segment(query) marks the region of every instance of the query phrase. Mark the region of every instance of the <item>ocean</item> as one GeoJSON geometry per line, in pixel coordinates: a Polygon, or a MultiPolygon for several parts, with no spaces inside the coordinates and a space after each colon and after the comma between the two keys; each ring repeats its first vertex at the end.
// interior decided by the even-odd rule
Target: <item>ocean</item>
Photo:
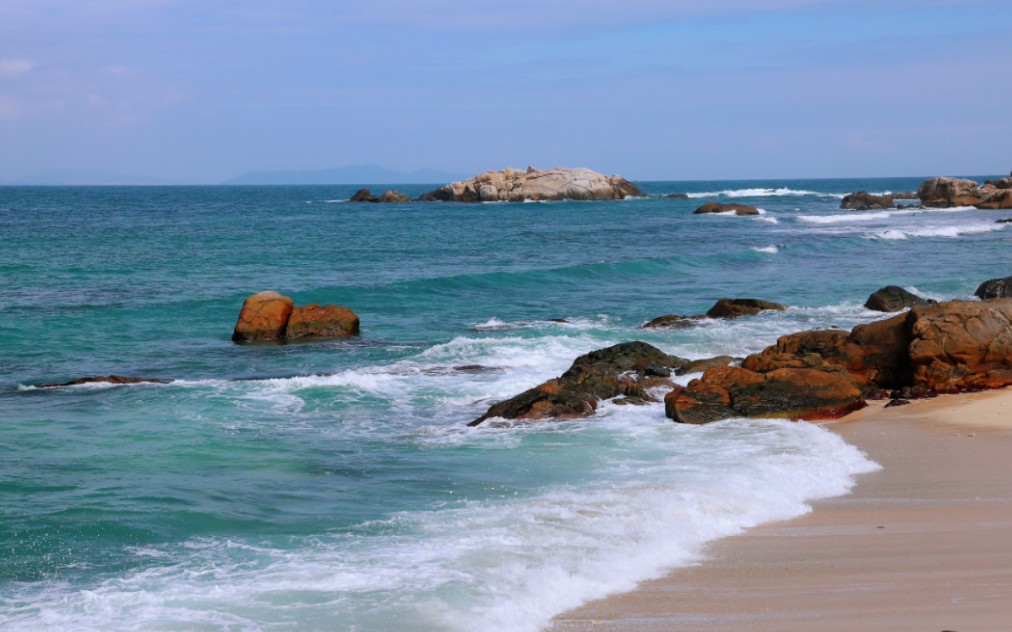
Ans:
{"type": "MultiPolygon", "coordinates": [[[[759,524],[804,514],[812,500],[846,494],[858,475],[878,466],[818,424],[736,419],[705,426],[682,426],[665,419],[662,405],[620,406],[605,401],[593,419],[465,427],[491,404],[562,373],[578,355],[620,342],[640,339],[682,357],[744,356],[804,328],[849,327],[883,317],[861,307],[870,292],[892,283],[934,299],[969,298],[980,281],[1010,274],[1012,225],[995,223],[1012,213],[968,208],[853,212],[837,208],[845,192],[915,191],[922,178],[639,183],[650,194],[688,192],[690,198],[510,204],[352,204],[353,186],[185,187],[1,187],[0,205],[0,629],[539,631],[561,611],[705,559],[705,544],[759,524]],[[360,314],[363,334],[357,339],[272,346],[235,346],[229,338],[245,296],[274,289],[302,303],[338,303],[360,314]],[[786,303],[789,310],[679,330],[641,330],[642,323],[660,315],[702,313],[721,297],[754,297],[786,303]],[[109,373],[165,380],[169,383],[39,389],[35,385],[109,373]],[[755,204],[759,216],[693,216],[695,207],[708,200],[755,204]]],[[[415,197],[433,186],[395,187],[415,197]]]]}

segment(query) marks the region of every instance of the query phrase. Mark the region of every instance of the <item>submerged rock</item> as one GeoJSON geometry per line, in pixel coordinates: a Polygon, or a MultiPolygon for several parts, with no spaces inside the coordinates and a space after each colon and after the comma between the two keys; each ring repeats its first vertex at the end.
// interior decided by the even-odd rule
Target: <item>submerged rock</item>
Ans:
{"type": "Polygon", "coordinates": [[[919,305],[925,305],[931,302],[898,286],[890,285],[879,289],[870,296],[863,306],[868,309],[883,312],[895,312],[919,305]]]}
{"type": "Polygon", "coordinates": [[[656,401],[646,389],[662,386],[674,386],[668,378],[672,371],[687,363],[683,359],[666,354],[655,347],[640,341],[633,341],[594,351],[579,357],[563,375],[492,406],[481,416],[467,425],[476,426],[490,418],[537,420],[550,418],[561,419],[584,417],[593,414],[599,401],[622,396],[630,403],[656,401]]]}
{"type": "Polygon", "coordinates": [[[37,385],[36,388],[44,389],[82,385],[87,384],[100,383],[120,385],[146,383],[161,384],[167,384],[168,382],[164,380],[151,378],[143,378],[129,377],[117,375],[111,375],[107,376],[99,376],[79,378],[67,382],[59,383],[49,383],[37,385]]]}
{"type": "Polygon", "coordinates": [[[740,298],[738,299],[719,299],[711,309],[707,311],[706,316],[710,318],[723,318],[730,319],[745,316],[754,315],[766,310],[782,311],[786,310],[786,306],[781,304],[763,300],[751,298],[740,298]]]}
{"type": "Polygon", "coordinates": [[[692,214],[727,213],[732,212],[739,216],[760,215],[759,210],[753,206],[733,203],[729,204],[723,204],[715,202],[708,202],[697,208],[692,214]]]}
{"type": "Polygon", "coordinates": [[[636,185],[616,175],[608,176],[583,168],[557,168],[541,171],[529,167],[525,172],[508,168],[501,171],[488,171],[468,179],[449,184],[421,196],[420,200],[429,201],[477,202],[501,201],[518,202],[529,200],[540,201],[575,200],[614,200],[629,197],[639,197],[643,195],[636,185]]]}
{"type": "Polygon", "coordinates": [[[374,196],[368,188],[364,188],[357,191],[350,199],[351,202],[386,203],[404,203],[412,201],[410,197],[395,190],[389,190],[380,196],[374,196]]]}
{"type": "Polygon", "coordinates": [[[894,196],[890,195],[874,195],[864,191],[860,191],[846,195],[841,199],[840,209],[860,210],[858,211],[890,208],[894,206],[894,196]]]}
{"type": "Polygon", "coordinates": [[[697,325],[700,321],[706,317],[703,315],[665,315],[651,320],[641,326],[641,328],[648,329],[654,328],[667,329],[682,329],[691,327],[697,325]]]}
{"type": "Polygon", "coordinates": [[[984,300],[1000,298],[1008,298],[1012,297],[1012,276],[1009,277],[990,279],[981,284],[975,291],[974,295],[984,300]]]}

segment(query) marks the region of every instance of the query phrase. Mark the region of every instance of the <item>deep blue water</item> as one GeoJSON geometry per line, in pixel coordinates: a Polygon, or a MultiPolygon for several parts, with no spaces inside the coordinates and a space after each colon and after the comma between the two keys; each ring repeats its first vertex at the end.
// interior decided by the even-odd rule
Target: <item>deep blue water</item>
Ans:
{"type": "MultiPolygon", "coordinates": [[[[470,430],[463,426],[491,404],[562,372],[579,353],[638,338],[683,356],[745,355],[794,330],[830,326],[849,327],[878,317],[860,307],[869,293],[886,284],[899,284],[934,298],[968,298],[981,280],[1010,274],[1010,225],[994,223],[1012,213],[966,209],[853,212],[838,210],[840,196],[850,191],[916,191],[920,178],[754,182],[647,182],[645,193],[689,192],[694,198],[515,204],[350,204],[351,186],[235,187],[0,187],[0,471],[0,628],[313,629],[537,629],[554,613],[693,559],[702,543],[762,521],[798,514],[812,497],[842,493],[868,463],[832,435],[809,425],[738,421],[687,430],[665,420],[659,405],[635,409],[605,405],[598,421],[470,430]],[[356,340],[279,346],[236,346],[229,338],[244,297],[269,288],[292,296],[297,303],[339,303],[360,314],[363,334],[356,340]],[[744,295],[787,303],[789,311],[679,331],[641,331],[638,325],[661,314],[704,312],[717,298],[744,295]],[[110,373],[165,379],[169,385],[33,390],[35,384],[110,373]],[[692,216],[692,209],[709,199],[755,204],[766,212],[758,217],[692,216]],[[454,370],[465,363],[489,367],[478,375],[454,370]],[[537,583],[552,582],[551,597],[537,583]]],[[[406,185],[399,189],[416,196],[432,186],[406,185]]]]}

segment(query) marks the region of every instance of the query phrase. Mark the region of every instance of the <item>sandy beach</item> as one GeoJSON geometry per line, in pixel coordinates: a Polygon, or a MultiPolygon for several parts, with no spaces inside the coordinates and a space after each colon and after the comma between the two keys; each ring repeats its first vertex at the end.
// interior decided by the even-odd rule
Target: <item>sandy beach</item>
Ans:
{"type": "Polygon", "coordinates": [[[912,630],[995,631],[1012,629],[1012,389],[916,401],[904,407],[884,408],[880,403],[827,425],[884,467],[881,471],[861,476],[851,495],[813,503],[813,512],[794,520],[761,526],[743,535],[718,541],[706,551],[708,560],[698,566],[677,570],[665,578],[643,583],[636,591],[596,601],[557,617],[553,630],[778,630],[912,630]]]}

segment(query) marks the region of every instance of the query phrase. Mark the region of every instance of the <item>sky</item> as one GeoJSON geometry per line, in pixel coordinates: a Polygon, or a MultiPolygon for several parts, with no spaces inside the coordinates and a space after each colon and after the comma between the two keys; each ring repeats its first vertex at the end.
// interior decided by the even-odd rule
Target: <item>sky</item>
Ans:
{"type": "Polygon", "coordinates": [[[151,182],[214,183],[251,171],[316,170],[368,163],[402,171],[429,169],[468,174],[492,168],[582,166],[639,180],[667,180],[999,174],[1012,170],[1012,6],[1008,0],[508,0],[0,0],[0,183],[44,173],[88,170],[131,175],[151,182]]]}

